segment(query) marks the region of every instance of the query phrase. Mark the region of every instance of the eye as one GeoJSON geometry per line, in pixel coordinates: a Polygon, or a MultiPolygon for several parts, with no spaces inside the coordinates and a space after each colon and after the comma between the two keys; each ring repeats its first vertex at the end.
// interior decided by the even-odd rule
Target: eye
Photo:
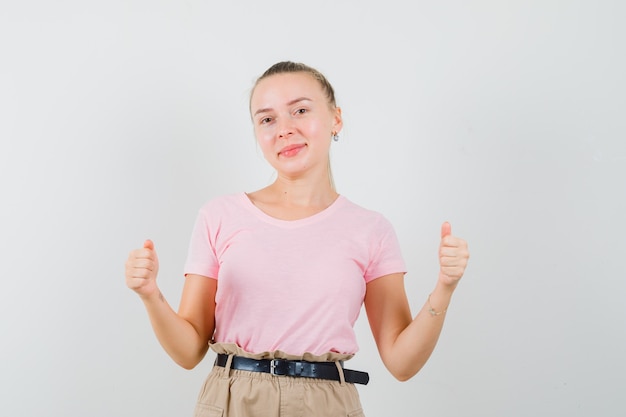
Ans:
{"type": "Polygon", "coordinates": [[[298,114],[304,114],[308,112],[308,109],[304,108],[299,108],[301,109],[297,109],[295,113],[298,114]]]}
{"type": "Polygon", "coordinates": [[[267,124],[271,122],[272,120],[272,118],[268,117],[266,117],[259,120],[260,125],[261,124],[267,124]]]}

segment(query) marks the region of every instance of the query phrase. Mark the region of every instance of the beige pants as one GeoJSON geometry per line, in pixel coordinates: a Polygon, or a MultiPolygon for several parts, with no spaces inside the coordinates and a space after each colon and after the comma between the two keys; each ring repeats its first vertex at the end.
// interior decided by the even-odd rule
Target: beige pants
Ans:
{"type": "MultiPolygon", "coordinates": [[[[336,381],[299,377],[279,376],[263,373],[229,369],[230,360],[225,367],[214,367],[208,376],[200,392],[194,416],[199,417],[364,417],[358,393],[354,384],[336,381]]],[[[242,356],[258,359],[304,359],[310,361],[336,361],[348,359],[349,356],[331,353],[321,356],[312,356],[308,355],[304,358],[296,358],[279,352],[252,354],[243,351],[235,345],[215,344],[211,348],[218,353],[242,356]]]]}

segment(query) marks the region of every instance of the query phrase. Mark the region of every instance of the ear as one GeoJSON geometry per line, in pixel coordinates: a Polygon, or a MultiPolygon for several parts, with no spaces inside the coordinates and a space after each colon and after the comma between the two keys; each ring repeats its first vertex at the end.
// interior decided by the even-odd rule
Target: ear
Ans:
{"type": "Polygon", "coordinates": [[[342,130],[343,124],[342,116],[342,112],[340,107],[336,107],[334,110],[334,115],[333,126],[332,131],[337,133],[337,134],[342,130]]]}

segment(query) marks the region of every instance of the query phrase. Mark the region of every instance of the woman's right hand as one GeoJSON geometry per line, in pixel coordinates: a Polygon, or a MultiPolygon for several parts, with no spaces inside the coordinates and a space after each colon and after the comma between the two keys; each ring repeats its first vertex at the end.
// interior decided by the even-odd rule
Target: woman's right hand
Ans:
{"type": "Polygon", "coordinates": [[[146,240],[143,245],[144,248],[132,250],[129,254],[125,269],[126,281],[127,286],[143,298],[148,298],[159,292],[156,281],[159,266],[157,254],[154,248],[154,243],[150,240],[146,240]]]}

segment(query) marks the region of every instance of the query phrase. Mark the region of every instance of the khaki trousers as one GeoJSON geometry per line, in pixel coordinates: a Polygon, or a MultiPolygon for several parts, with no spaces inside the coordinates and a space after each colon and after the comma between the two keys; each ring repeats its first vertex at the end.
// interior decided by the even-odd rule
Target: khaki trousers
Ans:
{"type": "MultiPolygon", "coordinates": [[[[230,369],[230,360],[225,367],[214,367],[208,376],[199,394],[194,417],[364,417],[356,387],[352,383],[300,377],[279,376],[263,373],[230,369]]],[[[218,353],[250,357],[257,359],[268,358],[296,359],[278,352],[257,354],[249,354],[234,345],[218,344],[211,347],[218,353]]],[[[331,353],[320,357],[309,356],[304,359],[310,361],[316,358],[325,361],[335,361],[344,360],[347,356],[331,353]]]]}

